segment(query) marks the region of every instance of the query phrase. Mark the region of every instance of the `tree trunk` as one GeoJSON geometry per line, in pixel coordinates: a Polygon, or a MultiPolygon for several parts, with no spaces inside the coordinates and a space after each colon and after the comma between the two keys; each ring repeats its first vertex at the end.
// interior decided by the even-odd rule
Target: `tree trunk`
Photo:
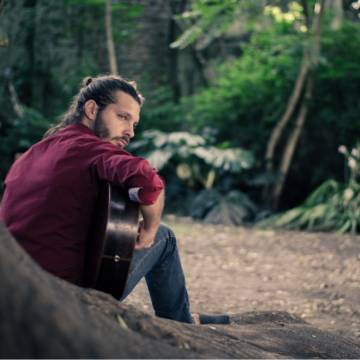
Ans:
{"type": "MultiPolygon", "coordinates": [[[[267,145],[266,153],[265,155],[266,171],[270,176],[274,174],[274,156],[276,147],[286,126],[289,122],[303,91],[304,85],[308,76],[309,70],[311,65],[308,53],[306,49],[305,51],[300,70],[297,77],[296,82],[286,108],[285,112],[273,130],[267,145]]],[[[267,208],[273,208],[272,204],[273,192],[274,183],[270,180],[265,186],[262,196],[265,204],[267,208]]]]}
{"type": "Polygon", "coordinates": [[[35,100],[34,87],[37,82],[36,75],[36,54],[35,50],[36,32],[36,14],[37,0],[25,0],[24,3],[24,7],[31,15],[29,18],[28,23],[25,24],[24,28],[26,39],[25,41],[27,61],[28,67],[27,66],[26,76],[23,83],[22,88],[24,95],[22,102],[26,105],[30,107],[34,107],[35,100]]]}
{"type": "MultiPolygon", "coordinates": [[[[2,37],[0,35],[0,48],[3,47],[7,47],[8,45],[8,40],[6,36],[2,37]]],[[[0,16],[4,8],[5,4],[5,0],[0,0],[0,16]]]]}
{"type": "Polygon", "coordinates": [[[283,131],[285,127],[289,121],[293,113],[301,95],[303,88],[309,69],[309,60],[307,54],[305,54],[303,59],[299,73],[294,87],[291,95],[288,102],[285,112],[282,117],[273,130],[268,142],[265,159],[266,161],[266,167],[268,172],[273,172],[273,160],[275,148],[279,141],[283,131]]]}
{"type": "Polygon", "coordinates": [[[316,65],[317,65],[319,61],[320,51],[321,30],[321,20],[324,9],[325,0],[320,0],[320,1],[316,3],[315,8],[316,16],[314,24],[315,40],[314,39],[315,50],[313,54],[312,63],[316,65]]]}
{"type": "Polygon", "coordinates": [[[181,86],[178,73],[179,71],[178,66],[178,62],[179,52],[178,48],[171,48],[170,44],[175,41],[178,35],[178,27],[175,18],[175,16],[184,12],[186,8],[187,4],[187,0],[182,0],[179,4],[178,1],[170,1],[169,5],[171,12],[169,22],[168,44],[169,58],[169,81],[172,86],[173,94],[173,99],[175,103],[179,103],[181,95],[181,86]]]}
{"type": "Polygon", "coordinates": [[[340,29],[342,25],[343,21],[344,14],[343,9],[343,0],[333,0],[329,3],[328,2],[329,6],[330,7],[334,14],[334,16],[331,22],[331,26],[332,30],[336,31],[340,29]]]}
{"type": "Polygon", "coordinates": [[[106,37],[108,53],[110,68],[110,72],[113,74],[118,74],[118,70],[117,65],[115,47],[113,38],[112,23],[112,1],[110,0],[106,0],[105,3],[105,19],[106,37]]]}
{"type": "MultiPolygon", "coordinates": [[[[265,156],[266,172],[270,175],[272,175],[274,170],[274,155],[277,145],[286,126],[289,122],[303,91],[304,85],[311,65],[307,48],[304,49],[304,54],[300,69],[295,84],[283,115],[279,121],[275,126],[268,141],[265,156]]],[[[263,200],[267,207],[271,207],[272,192],[274,184],[270,181],[265,186],[262,196],[263,200]]],[[[311,25],[311,21],[309,13],[308,4],[307,0],[301,0],[306,26],[309,32],[311,25]]]]}
{"type": "Polygon", "coordinates": [[[306,85],[305,95],[302,102],[294,127],[288,139],[283,155],[280,166],[279,172],[278,179],[276,183],[272,194],[273,198],[272,208],[277,209],[279,200],[287,177],[293,156],[306,120],[306,118],[308,111],[308,105],[312,98],[313,79],[311,74],[308,79],[306,85]]]}
{"type": "Polygon", "coordinates": [[[311,19],[309,11],[309,6],[307,0],[301,0],[301,4],[302,6],[305,19],[305,24],[308,31],[310,30],[311,26],[311,19]]]}
{"type": "Polygon", "coordinates": [[[5,0],[0,0],[0,15],[5,5],[5,0]]]}
{"type": "MultiPolygon", "coordinates": [[[[325,0],[320,0],[316,2],[314,10],[314,20],[311,32],[316,34],[314,40],[310,42],[308,47],[304,51],[304,56],[302,66],[300,71],[292,94],[288,102],[287,108],[283,116],[275,128],[269,141],[266,154],[266,161],[267,171],[272,172],[273,168],[273,159],[275,147],[279,140],[282,132],[289,120],[294,110],[302,92],[307,76],[312,67],[317,65],[319,60],[320,47],[321,19],[323,12],[325,0]]],[[[267,205],[270,203],[272,210],[277,209],[279,201],[295,150],[305,122],[308,109],[308,103],[312,96],[313,80],[313,73],[308,78],[304,97],[294,128],[286,144],[279,168],[279,175],[274,185],[270,197],[268,191],[265,192],[267,205]]],[[[306,18],[306,23],[310,24],[307,6],[307,2],[303,0],[304,13],[306,18]]]]}
{"type": "Polygon", "coordinates": [[[9,79],[8,87],[10,95],[10,99],[15,113],[18,118],[22,118],[24,114],[23,106],[22,106],[20,102],[15,88],[12,81],[10,80],[9,79]]]}
{"type": "Polygon", "coordinates": [[[207,64],[205,59],[201,52],[197,50],[193,44],[192,44],[190,48],[191,53],[194,60],[194,62],[198,70],[201,80],[202,83],[206,88],[209,84],[209,77],[207,74],[206,70],[207,64]]]}

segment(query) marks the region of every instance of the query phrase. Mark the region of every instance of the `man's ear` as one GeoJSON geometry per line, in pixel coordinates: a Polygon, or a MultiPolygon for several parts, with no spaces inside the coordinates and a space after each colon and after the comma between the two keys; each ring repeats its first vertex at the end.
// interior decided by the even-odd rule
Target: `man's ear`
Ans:
{"type": "Polygon", "coordinates": [[[95,101],[93,100],[89,100],[85,102],[84,107],[84,111],[86,118],[88,118],[90,120],[95,121],[97,115],[98,109],[98,107],[95,101]]]}

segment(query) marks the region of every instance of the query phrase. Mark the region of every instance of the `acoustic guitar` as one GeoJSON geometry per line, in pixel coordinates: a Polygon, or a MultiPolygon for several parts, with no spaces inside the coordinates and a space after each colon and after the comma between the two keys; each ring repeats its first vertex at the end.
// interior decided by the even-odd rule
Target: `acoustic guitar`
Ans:
{"type": "Polygon", "coordinates": [[[129,199],[127,192],[118,186],[103,182],[100,186],[99,193],[92,220],[90,232],[88,237],[87,252],[85,263],[85,269],[84,286],[94,288],[112,295],[117,300],[121,299],[125,287],[136,240],[138,235],[139,219],[139,205],[129,199]]]}

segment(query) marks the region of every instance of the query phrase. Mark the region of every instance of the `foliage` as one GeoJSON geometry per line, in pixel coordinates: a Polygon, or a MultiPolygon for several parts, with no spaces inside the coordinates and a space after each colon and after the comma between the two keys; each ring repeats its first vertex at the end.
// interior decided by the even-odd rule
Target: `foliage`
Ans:
{"type": "Polygon", "coordinates": [[[6,136],[0,136],[0,152],[7,161],[2,161],[0,168],[0,173],[4,174],[11,164],[17,154],[20,154],[25,151],[34,143],[40,140],[43,134],[48,127],[48,121],[38,112],[30,108],[23,107],[23,116],[20,118],[15,118],[11,124],[7,124],[5,131],[6,131],[6,136]]]}
{"type": "Polygon", "coordinates": [[[229,140],[235,144],[241,143],[247,146],[251,146],[256,153],[261,154],[265,145],[269,130],[278,118],[284,106],[284,102],[296,77],[302,49],[298,36],[292,33],[282,34],[281,41],[279,39],[279,33],[276,28],[262,33],[254,34],[249,44],[242,44],[242,56],[238,59],[226,62],[218,67],[212,85],[195,96],[183,100],[183,106],[188,110],[186,116],[187,123],[196,131],[207,125],[218,129],[218,141],[229,140]]]}
{"type": "Polygon", "coordinates": [[[259,226],[266,227],[270,226],[275,227],[282,227],[290,229],[323,230],[336,230],[341,233],[350,232],[354,234],[360,232],[360,143],[349,152],[345,146],[339,147],[339,151],[345,155],[346,161],[350,174],[349,178],[346,184],[342,184],[333,180],[329,180],[325,182],[310,195],[303,204],[282,214],[271,217],[259,223],[259,226]]]}
{"type": "Polygon", "coordinates": [[[154,87],[152,86],[148,89],[144,89],[145,101],[141,113],[141,120],[137,129],[141,133],[147,129],[157,129],[165,132],[171,129],[174,131],[179,131],[183,129],[183,110],[176,104],[174,104],[171,88],[167,85],[154,87]]]}
{"type": "MultiPolygon", "coordinates": [[[[293,22],[274,22],[260,30],[252,32],[249,43],[241,43],[241,57],[229,60],[216,67],[211,85],[194,96],[182,100],[182,118],[192,131],[199,132],[207,126],[216,130],[217,142],[230,141],[233,146],[241,145],[252,150],[258,160],[263,158],[268,138],[274,125],[284,111],[288,97],[292,90],[297,74],[302,56],[305,34],[301,29],[299,17],[295,16],[293,22]]],[[[360,90],[360,29],[359,24],[344,20],[342,28],[335,32],[328,26],[331,19],[325,18],[324,30],[322,40],[322,57],[315,75],[315,88],[313,101],[310,105],[306,125],[297,150],[284,194],[284,205],[288,207],[304,200],[305,195],[327,179],[332,177],[339,181],[342,162],[335,150],[339,143],[352,144],[360,137],[360,123],[358,119],[360,108],[357,96],[360,90]],[[291,186],[295,183],[300,187],[299,191],[294,192],[291,186]]]]}
{"type": "MultiPolygon", "coordinates": [[[[54,122],[59,115],[65,111],[72,97],[77,93],[81,79],[85,76],[108,72],[104,26],[104,0],[54,1],[47,0],[35,1],[19,0],[17,1],[6,1],[1,17],[0,28],[0,43],[4,37],[6,46],[0,47],[0,142],[1,152],[0,179],[4,178],[6,172],[13,161],[15,153],[23,151],[33,143],[41,138],[44,129],[54,122]],[[17,118],[12,105],[11,95],[8,88],[10,81],[16,90],[19,102],[26,110],[26,116],[20,120],[13,120],[17,118]]],[[[126,4],[116,1],[113,4],[113,12],[116,19],[113,23],[114,36],[119,45],[130,37],[130,29],[136,29],[135,22],[143,11],[143,6],[126,4]]]]}
{"type": "MultiPolygon", "coordinates": [[[[193,150],[182,159],[176,152],[154,152],[155,161],[165,164],[161,171],[166,175],[170,192],[179,194],[180,201],[194,196],[193,191],[214,187],[224,194],[235,188],[243,189],[244,179],[255,197],[260,198],[260,187],[269,180],[262,175],[262,160],[270,131],[283,112],[298,72],[305,39],[304,20],[299,1],[283,0],[258,1],[242,0],[194,0],[182,16],[177,17],[177,23],[184,34],[179,37],[171,50],[167,49],[169,38],[165,39],[168,28],[160,26],[170,20],[170,13],[159,13],[155,21],[151,11],[167,1],[139,2],[113,0],[112,4],[113,14],[113,28],[121,74],[135,77],[146,99],[138,129],[139,136],[145,129],[196,133],[207,139],[210,132],[212,140],[198,146],[206,149],[193,150]],[[225,170],[225,163],[235,165],[230,156],[241,157],[230,149],[248,148],[257,160],[252,170],[238,173],[225,170]],[[203,71],[208,81],[206,88],[199,88],[198,74],[203,71]],[[186,93],[192,95],[175,104],[174,99],[186,93]],[[154,33],[139,30],[146,24],[145,29],[157,29],[154,33]],[[141,13],[141,24],[137,21],[141,13]]],[[[42,136],[42,129],[31,121],[23,130],[14,125],[14,114],[8,89],[9,77],[17,92],[20,103],[37,113],[30,118],[41,117],[45,123],[52,123],[59,114],[65,111],[71,98],[77,92],[81,77],[108,72],[104,24],[104,0],[70,0],[62,1],[40,0],[6,1],[0,24],[0,114],[1,178],[11,163],[16,152],[25,150],[16,136],[21,136],[23,144],[29,144],[42,136]]],[[[344,15],[342,27],[337,31],[331,29],[332,14],[326,9],[322,37],[322,58],[315,74],[314,97],[287,182],[283,200],[283,208],[293,207],[303,201],[308,194],[327,179],[340,180],[343,162],[335,150],[339,144],[351,145],[360,137],[360,104],[358,100],[360,89],[360,32],[358,13],[351,12],[351,2],[344,1],[344,15]]],[[[171,5],[180,9],[182,1],[171,0],[171,5]]],[[[144,153],[156,150],[150,146],[144,153]]],[[[315,1],[309,0],[311,8],[315,1]]]]}
{"type": "Polygon", "coordinates": [[[199,183],[205,188],[213,188],[215,179],[226,173],[237,174],[253,166],[254,160],[253,155],[249,151],[239,148],[223,148],[211,145],[205,138],[199,135],[194,135],[187,132],[179,132],[165,133],[158,130],[147,130],[142,135],[142,139],[133,143],[131,149],[145,156],[154,167],[161,171],[167,167],[176,168],[176,172],[179,178],[183,180],[187,185],[193,187],[199,183]]]}
{"type": "Polygon", "coordinates": [[[235,190],[231,191],[225,195],[213,189],[208,191],[207,189],[202,191],[195,197],[191,207],[190,213],[193,218],[198,220],[202,220],[207,223],[230,225],[241,225],[252,220],[257,212],[257,207],[247,195],[241,191],[235,190]]]}
{"type": "MultiPolygon", "coordinates": [[[[104,0],[54,1],[45,0],[40,2],[20,0],[15,2],[6,2],[2,20],[1,29],[9,39],[9,46],[5,48],[0,48],[0,68],[11,71],[15,86],[19,91],[20,100],[27,106],[35,109],[47,116],[53,117],[63,112],[72,96],[77,92],[80,81],[84,76],[93,75],[109,71],[106,53],[106,47],[104,23],[104,5],[104,0]]],[[[126,4],[119,2],[113,2],[113,13],[117,20],[113,22],[114,37],[118,44],[128,39],[130,35],[129,29],[133,29],[137,26],[135,22],[143,11],[143,6],[126,4]]]]}
{"type": "MultiPolygon", "coordinates": [[[[209,210],[215,210],[216,206],[228,199],[232,202],[232,206],[236,206],[234,200],[226,194],[230,189],[226,184],[232,179],[236,178],[254,165],[254,158],[251,152],[240,148],[229,148],[227,144],[219,144],[215,147],[210,140],[203,136],[191,134],[187,132],[179,132],[166,133],[156,130],[147,130],[142,135],[142,139],[135,142],[131,145],[131,150],[147,158],[152,165],[157,168],[165,179],[167,184],[167,209],[171,211],[190,213],[198,206],[198,202],[210,203],[209,210]],[[219,197],[221,193],[225,193],[224,200],[212,202],[213,196],[219,197]],[[199,191],[201,196],[197,198],[199,191]]],[[[237,216],[230,221],[239,223],[245,219],[252,217],[251,206],[243,200],[244,211],[241,217],[237,216]]],[[[204,218],[208,215],[207,211],[203,211],[204,218]]],[[[191,215],[198,219],[196,214],[191,215]]]]}
{"type": "Polygon", "coordinates": [[[264,14],[271,16],[278,25],[289,25],[293,27],[297,30],[301,32],[306,32],[307,30],[305,25],[304,16],[303,12],[302,7],[297,1],[291,1],[288,6],[288,11],[284,11],[278,6],[270,5],[266,5],[264,9],[264,14]]]}
{"type": "Polygon", "coordinates": [[[177,17],[178,24],[185,30],[178,39],[170,45],[173,48],[183,49],[195,42],[196,42],[196,48],[200,50],[204,49],[207,46],[215,39],[221,36],[227,29],[230,26],[236,15],[236,11],[240,2],[239,0],[230,0],[226,1],[220,0],[211,1],[195,0],[192,5],[191,10],[185,12],[177,17]]]}

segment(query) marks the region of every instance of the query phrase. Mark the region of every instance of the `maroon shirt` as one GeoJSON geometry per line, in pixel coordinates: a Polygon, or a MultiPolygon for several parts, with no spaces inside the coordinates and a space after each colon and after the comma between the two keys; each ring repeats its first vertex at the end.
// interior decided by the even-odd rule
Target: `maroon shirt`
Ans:
{"type": "Polygon", "coordinates": [[[77,284],[81,284],[83,273],[86,242],[91,219],[101,180],[120,185],[129,190],[132,199],[142,204],[153,204],[164,187],[163,181],[146,160],[132,155],[118,147],[97,137],[91,129],[81,124],[69,126],[35,144],[14,163],[6,176],[4,192],[0,210],[0,217],[15,238],[35,260],[46,270],[62,278],[77,284]]]}

